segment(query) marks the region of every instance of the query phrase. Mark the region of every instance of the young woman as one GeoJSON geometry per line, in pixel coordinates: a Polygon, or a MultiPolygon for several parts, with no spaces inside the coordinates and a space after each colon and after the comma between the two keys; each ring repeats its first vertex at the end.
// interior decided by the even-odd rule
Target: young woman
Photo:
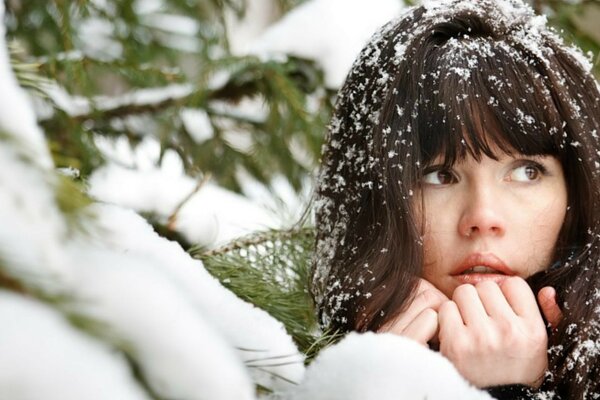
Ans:
{"type": "Polygon", "coordinates": [[[341,90],[323,156],[317,192],[317,247],[313,265],[312,291],[323,326],[340,331],[387,331],[407,336],[435,348],[452,361],[465,378],[479,387],[494,387],[493,394],[506,398],[531,397],[542,392],[548,398],[600,398],[600,250],[597,243],[600,236],[600,93],[589,63],[579,51],[568,46],[530,8],[516,0],[436,1],[413,9],[383,27],[363,50],[341,90]]]}

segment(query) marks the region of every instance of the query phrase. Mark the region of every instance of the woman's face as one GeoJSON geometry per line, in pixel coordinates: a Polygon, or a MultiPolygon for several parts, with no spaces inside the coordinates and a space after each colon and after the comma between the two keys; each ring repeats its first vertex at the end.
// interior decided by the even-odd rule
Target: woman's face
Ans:
{"type": "Polygon", "coordinates": [[[439,159],[426,169],[422,184],[422,191],[426,226],[423,237],[424,259],[423,277],[432,283],[450,298],[455,288],[464,283],[475,284],[486,279],[500,282],[508,276],[515,275],[525,278],[541,270],[548,268],[551,263],[556,242],[565,217],[567,205],[567,191],[562,166],[556,158],[551,156],[522,156],[517,153],[513,155],[500,155],[497,161],[485,156],[478,162],[470,156],[459,161],[450,169],[443,169],[439,159]]]}

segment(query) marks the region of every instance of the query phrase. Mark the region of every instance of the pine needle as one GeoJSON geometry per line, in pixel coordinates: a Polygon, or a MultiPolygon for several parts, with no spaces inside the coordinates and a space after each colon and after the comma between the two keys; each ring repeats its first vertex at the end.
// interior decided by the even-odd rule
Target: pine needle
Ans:
{"type": "Polygon", "coordinates": [[[200,258],[209,272],[215,276],[229,289],[245,300],[263,309],[283,323],[289,333],[302,351],[311,348],[318,335],[317,324],[311,299],[307,289],[310,262],[314,240],[314,231],[311,227],[283,231],[271,231],[255,234],[236,241],[225,247],[202,254],[196,254],[195,257],[200,258]]]}

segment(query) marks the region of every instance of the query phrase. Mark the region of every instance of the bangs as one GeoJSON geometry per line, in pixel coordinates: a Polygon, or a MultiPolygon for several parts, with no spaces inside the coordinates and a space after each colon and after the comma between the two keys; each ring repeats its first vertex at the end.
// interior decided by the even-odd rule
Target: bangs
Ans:
{"type": "Polygon", "coordinates": [[[552,94],[536,58],[519,52],[504,42],[494,42],[478,38],[463,37],[458,39],[452,38],[433,50],[424,66],[425,71],[421,78],[420,98],[415,103],[413,125],[417,131],[421,160],[425,167],[440,157],[445,165],[450,166],[469,155],[480,161],[482,154],[496,160],[500,154],[552,155],[560,158],[564,149],[563,122],[552,98],[552,94]]]}

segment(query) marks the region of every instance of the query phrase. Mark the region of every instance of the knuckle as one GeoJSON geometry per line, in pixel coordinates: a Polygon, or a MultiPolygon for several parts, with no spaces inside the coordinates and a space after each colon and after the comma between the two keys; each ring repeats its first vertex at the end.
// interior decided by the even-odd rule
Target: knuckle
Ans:
{"type": "Polygon", "coordinates": [[[440,305],[439,310],[438,312],[441,314],[446,314],[452,310],[453,310],[455,306],[453,301],[449,300],[446,300],[440,305]]]}
{"type": "Polygon", "coordinates": [[[433,320],[437,321],[438,315],[438,313],[434,310],[430,308],[428,308],[423,311],[423,317],[429,321],[433,321],[433,320]]]}
{"type": "Polygon", "coordinates": [[[441,348],[442,352],[449,358],[455,361],[463,359],[468,357],[472,348],[467,341],[459,337],[453,337],[452,339],[442,342],[443,348],[441,348]]]}
{"type": "Polygon", "coordinates": [[[531,339],[536,343],[546,344],[548,340],[546,329],[542,327],[541,329],[533,329],[531,333],[531,339]]]}
{"type": "Polygon", "coordinates": [[[477,349],[477,352],[485,354],[493,353],[498,351],[500,343],[498,339],[498,335],[494,334],[494,332],[479,332],[474,338],[474,348],[477,349]]]}
{"type": "Polygon", "coordinates": [[[422,297],[422,301],[426,304],[431,305],[436,305],[440,304],[442,300],[441,297],[437,291],[437,290],[430,289],[426,289],[419,295],[422,297]]]}
{"type": "Polygon", "coordinates": [[[515,337],[517,332],[514,325],[510,321],[505,319],[500,319],[502,320],[497,321],[496,326],[499,333],[502,337],[509,338],[509,339],[515,337]]]}

